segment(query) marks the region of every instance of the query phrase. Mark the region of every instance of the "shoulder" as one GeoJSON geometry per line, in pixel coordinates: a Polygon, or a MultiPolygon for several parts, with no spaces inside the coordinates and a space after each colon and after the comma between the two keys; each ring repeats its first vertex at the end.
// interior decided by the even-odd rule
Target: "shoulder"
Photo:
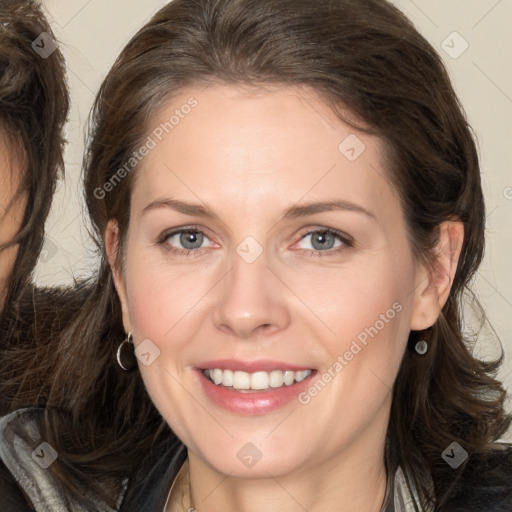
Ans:
{"type": "Polygon", "coordinates": [[[1,467],[0,478],[0,511],[5,512],[23,512],[35,510],[73,510],[73,512],[90,512],[94,510],[105,512],[113,512],[112,508],[102,501],[91,489],[89,482],[84,482],[84,487],[79,496],[68,492],[62,485],[54,468],[61,455],[47,442],[42,437],[40,427],[43,417],[51,415],[52,411],[44,408],[23,408],[0,418],[0,463],[1,467]],[[12,503],[22,503],[18,508],[6,508],[12,503]],[[5,506],[3,500],[8,500],[5,506]]]}
{"type": "Polygon", "coordinates": [[[0,418],[0,503],[2,512],[25,512],[34,510],[22,488],[16,479],[13,472],[13,459],[10,449],[10,443],[13,439],[13,427],[19,420],[20,413],[14,413],[0,418]]]}
{"type": "Polygon", "coordinates": [[[438,510],[445,512],[510,512],[512,508],[512,443],[492,443],[487,452],[470,455],[464,468],[451,489],[450,496],[445,506],[438,510]]]}
{"type": "Polygon", "coordinates": [[[34,509],[26,500],[22,491],[13,476],[9,471],[1,459],[0,460],[0,507],[3,512],[32,512],[34,509]]]}

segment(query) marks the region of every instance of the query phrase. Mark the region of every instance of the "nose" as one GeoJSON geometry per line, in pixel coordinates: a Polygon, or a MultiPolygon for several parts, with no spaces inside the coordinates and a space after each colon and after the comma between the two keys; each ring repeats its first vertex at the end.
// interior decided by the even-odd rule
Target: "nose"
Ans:
{"type": "Polygon", "coordinates": [[[263,334],[269,335],[286,328],[290,321],[290,313],[287,302],[286,288],[269,267],[269,260],[265,251],[251,264],[237,253],[233,253],[231,270],[221,282],[219,290],[220,296],[214,312],[214,321],[216,328],[230,335],[247,340],[263,334]]]}

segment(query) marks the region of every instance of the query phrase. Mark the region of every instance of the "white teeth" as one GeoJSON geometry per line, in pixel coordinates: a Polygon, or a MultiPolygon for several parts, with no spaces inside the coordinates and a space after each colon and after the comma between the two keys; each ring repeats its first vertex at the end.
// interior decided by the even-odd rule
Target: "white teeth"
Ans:
{"type": "Polygon", "coordinates": [[[223,373],[222,382],[223,385],[229,387],[229,386],[233,386],[233,372],[230,370],[225,370],[221,373],[223,373]]]}
{"type": "Polygon", "coordinates": [[[271,371],[269,375],[269,383],[270,387],[275,388],[281,387],[284,383],[283,372],[279,371],[271,371]]]}
{"type": "Polygon", "coordinates": [[[271,371],[270,373],[263,371],[256,372],[251,374],[246,372],[217,369],[208,369],[204,371],[204,375],[215,384],[233,388],[239,390],[265,390],[269,388],[278,388],[284,385],[290,386],[296,382],[301,382],[311,374],[311,370],[298,371],[296,372],[289,370],[284,371],[278,370],[271,371]]]}
{"type": "Polygon", "coordinates": [[[232,387],[236,389],[247,390],[251,388],[251,381],[250,374],[240,371],[235,371],[233,374],[233,383],[232,387]]]}
{"type": "Polygon", "coordinates": [[[298,382],[300,382],[304,380],[310,373],[310,371],[308,374],[308,370],[304,371],[299,371],[295,373],[295,380],[298,382]]]}
{"type": "Polygon", "coordinates": [[[286,384],[288,386],[292,385],[294,381],[295,377],[295,372],[291,371],[286,371],[285,370],[283,380],[284,378],[284,384],[286,384]]]}
{"type": "Polygon", "coordinates": [[[269,373],[262,371],[251,374],[250,380],[251,384],[251,389],[258,390],[263,390],[269,388],[269,373]]]}
{"type": "Polygon", "coordinates": [[[219,369],[214,369],[213,372],[212,379],[214,383],[218,385],[218,384],[222,383],[223,379],[223,371],[219,369]]]}

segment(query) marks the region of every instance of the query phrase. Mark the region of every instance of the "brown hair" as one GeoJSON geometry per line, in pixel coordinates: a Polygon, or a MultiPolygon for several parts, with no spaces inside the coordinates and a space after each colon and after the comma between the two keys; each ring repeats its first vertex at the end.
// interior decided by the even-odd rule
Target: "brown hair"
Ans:
{"type": "Polygon", "coordinates": [[[12,397],[24,381],[35,392],[39,389],[37,375],[33,368],[42,363],[34,344],[51,339],[47,332],[30,320],[43,320],[42,316],[50,310],[47,303],[36,315],[31,276],[44,243],[45,225],[58,178],[64,175],[63,151],[64,147],[63,128],[69,109],[69,96],[66,81],[64,60],[60,50],[50,46],[50,39],[46,39],[46,50],[55,50],[50,54],[37,52],[43,44],[39,38],[43,34],[54,41],[54,35],[39,3],[25,0],[0,0],[0,136],[5,137],[9,152],[8,158],[20,162],[19,187],[9,205],[8,210],[24,194],[28,200],[19,232],[12,240],[0,246],[0,252],[7,247],[19,244],[16,260],[6,284],[7,292],[0,315],[0,379],[3,383],[0,399],[0,414],[8,409],[12,397]],[[28,364],[29,355],[35,356],[28,364]],[[27,356],[22,358],[21,351],[27,356]]]}
{"type": "Polygon", "coordinates": [[[128,475],[159,436],[172,436],[146,393],[140,374],[124,374],[115,363],[115,350],[124,336],[120,307],[106,259],[103,235],[109,219],[117,219],[122,241],[129,224],[130,195],[136,168],[106,194],[98,194],[123,166],[148,134],[147,122],[165,100],[188,85],[215,82],[251,85],[303,85],[315,90],[337,113],[345,108],[363,122],[358,128],[379,135],[388,147],[390,176],[399,191],[413,251],[417,258],[435,265],[435,247],[441,222],[455,218],[464,222],[465,240],[449,299],[435,325],[423,332],[410,332],[410,346],[420,339],[428,341],[429,351],[423,356],[407,350],[395,382],[390,427],[398,441],[402,468],[415,479],[423,507],[434,498],[428,491],[427,474],[431,472],[437,504],[442,504],[464,465],[455,471],[440,458],[443,451],[455,440],[471,454],[482,453],[506,431],[512,420],[504,411],[505,390],[494,377],[503,357],[489,364],[474,358],[462,332],[460,308],[464,291],[482,259],[484,247],[484,208],[477,153],[472,134],[440,57],[400,11],[384,0],[175,0],[158,12],[128,43],[101,86],[92,112],[88,147],[84,163],[86,200],[102,262],[83,310],[61,337],[59,367],[53,376],[49,404],[69,413],[64,427],[61,419],[47,422],[46,431],[61,454],[52,469],[62,475],[63,488],[78,494],[87,467],[95,469],[116,491],[121,492],[121,476],[128,475]],[[64,430],[69,442],[58,439],[64,430]]]}
{"type": "Polygon", "coordinates": [[[13,153],[23,165],[20,185],[9,207],[23,194],[27,194],[27,205],[21,228],[15,237],[6,244],[0,246],[0,250],[19,243],[18,254],[7,285],[8,293],[4,307],[5,318],[9,318],[8,306],[29,281],[44,242],[44,224],[49,212],[59,173],[64,174],[63,151],[64,146],[63,131],[69,108],[69,97],[65,76],[65,64],[61,52],[57,49],[50,55],[45,54],[45,58],[33,48],[32,43],[45,44],[35,40],[43,33],[54,39],[53,33],[39,4],[33,1],[11,0],[0,0],[0,127],[13,153]]]}

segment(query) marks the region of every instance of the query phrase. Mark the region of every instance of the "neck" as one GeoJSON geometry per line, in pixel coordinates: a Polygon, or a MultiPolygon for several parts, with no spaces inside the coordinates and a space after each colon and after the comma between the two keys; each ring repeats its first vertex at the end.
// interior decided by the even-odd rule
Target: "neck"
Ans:
{"type": "Polygon", "coordinates": [[[366,438],[362,439],[317,465],[290,474],[273,476],[268,471],[269,478],[246,479],[223,475],[189,451],[189,462],[183,469],[184,480],[189,480],[190,484],[186,486],[190,497],[182,499],[187,508],[171,508],[171,510],[192,510],[214,512],[229,510],[236,510],[242,512],[273,512],[277,510],[284,512],[323,512],[327,510],[336,510],[342,512],[380,512],[384,501],[387,481],[384,452],[385,448],[385,435],[380,438],[378,443],[368,443],[366,438]]]}

